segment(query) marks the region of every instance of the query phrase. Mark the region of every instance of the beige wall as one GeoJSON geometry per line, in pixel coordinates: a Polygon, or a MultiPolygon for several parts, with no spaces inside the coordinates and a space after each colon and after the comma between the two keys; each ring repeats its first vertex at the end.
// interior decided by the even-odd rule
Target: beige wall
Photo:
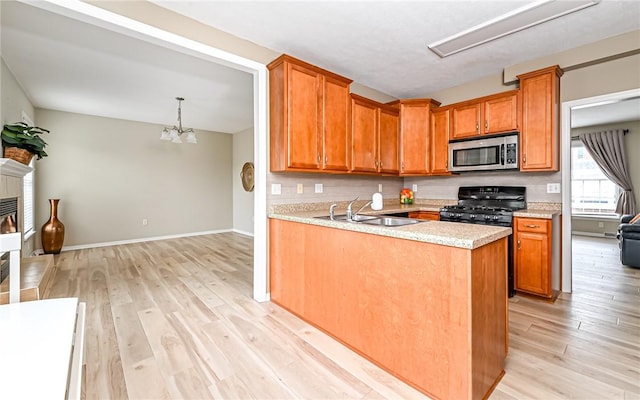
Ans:
{"type": "Polygon", "coordinates": [[[3,59],[1,65],[2,70],[1,80],[2,84],[1,91],[2,99],[1,116],[3,124],[8,123],[20,122],[22,119],[22,110],[32,119],[34,119],[34,108],[27,96],[15,78],[13,74],[8,68],[3,59]]]}
{"type": "Polygon", "coordinates": [[[36,109],[36,120],[44,127],[51,130],[48,140],[48,157],[40,162],[36,171],[36,227],[40,226],[49,218],[48,198],[61,198],[59,216],[66,228],[65,246],[72,246],[232,228],[232,187],[231,176],[232,154],[232,137],[227,134],[197,131],[198,145],[183,144],[178,145],[158,139],[162,127],[158,125],[40,109],[36,109]],[[149,221],[146,227],[141,222],[145,218],[149,221]]]}
{"type": "Polygon", "coordinates": [[[233,166],[232,171],[233,193],[233,229],[238,232],[253,235],[253,228],[254,192],[246,192],[243,187],[240,175],[244,163],[254,161],[254,129],[251,128],[244,131],[233,134],[233,166]]]}
{"type": "MultiPolygon", "coordinates": [[[[584,127],[572,129],[572,137],[581,133],[609,130],[622,129],[629,129],[629,133],[625,137],[625,151],[629,169],[636,198],[636,208],[640,211],[640,157],[637,150],[640,149],[640,121],[631,121],[622,123],[584,127]]],[[[607,233],[612,234],[617,231],[618,219],[590,217],[572,217],[572,230],[575,231],[602,234],[607,233]]]]}

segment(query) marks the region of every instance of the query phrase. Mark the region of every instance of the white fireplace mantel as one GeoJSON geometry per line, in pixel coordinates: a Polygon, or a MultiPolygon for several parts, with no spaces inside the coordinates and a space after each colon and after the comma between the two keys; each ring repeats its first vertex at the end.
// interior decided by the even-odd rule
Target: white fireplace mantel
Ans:
{"type": "Polygon", "coordinates": [[[11,176],[15,177],[22,178],[27,174],[33,170],[33,168],[26,165],[20,163],[14,160],[6,158],[0,158],[0,175],[11,176]]]}

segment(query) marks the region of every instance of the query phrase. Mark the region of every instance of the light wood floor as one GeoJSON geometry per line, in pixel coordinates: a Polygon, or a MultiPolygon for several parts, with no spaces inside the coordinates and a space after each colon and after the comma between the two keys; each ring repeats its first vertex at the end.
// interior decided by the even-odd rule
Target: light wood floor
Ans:
{"type": "MultiPolygon", "coordinates": [[[[252,265],[252,240],[241,235],[230,233],[66,252],[57,256],[58,269],[49,297],[76,296],[87,302],[86,341],[86,366],[83,385],[84,399],[153,399],[157,398],[198,399],[222,398],[323,399],[420,399],[425,397],[323,334],[275,305],[251,300],[252,265]]],[[[586,238],[574,241],[574,294],[564,294],[553,304],[517,296],[510,301],[510,353],[507,359],[505,376],[490,399],[640,399],[640,271],[619,265],[616,241],[586,238]]]]}

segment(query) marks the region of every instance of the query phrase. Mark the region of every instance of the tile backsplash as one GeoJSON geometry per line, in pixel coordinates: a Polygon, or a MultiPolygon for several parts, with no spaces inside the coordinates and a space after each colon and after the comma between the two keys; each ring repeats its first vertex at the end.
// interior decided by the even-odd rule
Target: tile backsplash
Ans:
{"type": "Polygon", "coordinates": [[[418,184],[418,190],[415,194],[417,198],[434,199],[456,199],[459,186],[526,186],[527,202],[543,202],[560,203],[562,199],[560,193],[547,193],[547,183],[561,183],[561,172],[545,173],[525,173],[517,171],[507,172],[501,171],[499,172],[471,172],[443,177],[408,177],[404,179],[405,186],[411,188],[413,184],[418,184]]]}
{"type": "Polygon", "coordinates": [[[352,200],[357,196],[362,200],[371,199],[372,194],[378,191],[378,185],[382,183],[382,194],[385,199],[397,198],[401,189],[405,187],[412,188],[413,183],[419,186],[415,194],[416,199],[433,199],[456,200],[459,186],[480,186],[484,185],[519,186],[527,186],[527,202],[561,203],[561,194],[555,193],[547,193],[547,183],[561,183],[561,172],[547,173],[538,173],[506,172],[499,172],[474,172],[442,177],[375,177],[343,175],[291,173],[267,173],[267,193],[269,205],[331,202],[352,200]],[[271,194],[272,184],[281,184],[281,194],[276,195],[271,194]],[[323,193],[315,193],[315,186],[319,182],[323,187],[323,193]],[[297,194],[298,184],[302,184],[303,193],[297,194]]]}

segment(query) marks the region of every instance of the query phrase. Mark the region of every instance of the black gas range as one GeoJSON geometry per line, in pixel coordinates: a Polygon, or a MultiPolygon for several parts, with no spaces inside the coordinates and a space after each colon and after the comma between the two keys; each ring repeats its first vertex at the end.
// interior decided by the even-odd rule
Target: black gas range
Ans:
{"type": "Polygon", "coordinates": [[[458,222],[512,227],[513,211],[526,208],[526,187],[500,186],[465,186],[458,189],[458,205],[444,206],[440,211],[440,221],[458,222]]]}
{"type": "MultiPolygon", "coordinates": [[[[441,208],[440,213],[440,220],[444,221],[512,227],[514,211],[526,208],[526,188],[510,186],[468,186],[458,188],[458,204],[441,208]]],[[[511,234],[508,239],[508,296],[511,297],[515,294],[514,285],[513,256],[513,238],[511,234]]]]}

